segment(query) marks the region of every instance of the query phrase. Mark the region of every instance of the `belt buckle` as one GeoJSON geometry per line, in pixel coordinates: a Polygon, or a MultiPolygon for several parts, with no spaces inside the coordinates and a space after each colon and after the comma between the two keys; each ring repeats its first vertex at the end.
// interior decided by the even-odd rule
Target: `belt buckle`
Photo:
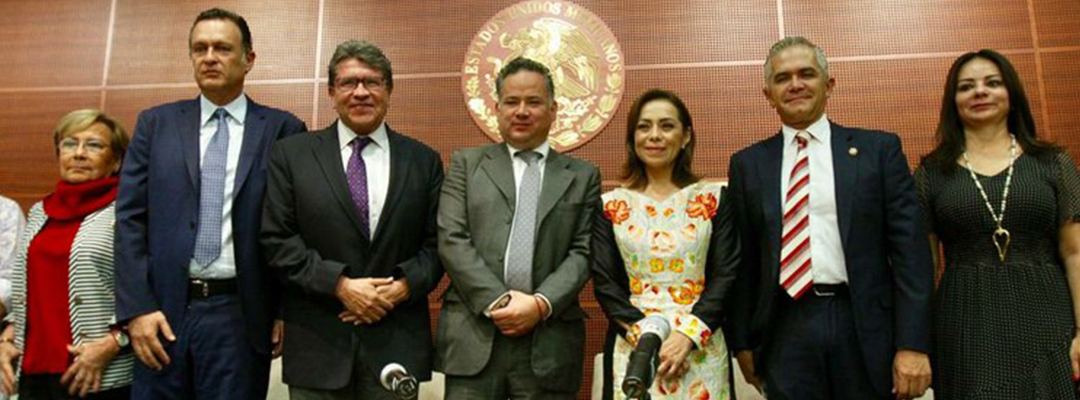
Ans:
{"type": "Polygon", "coordinates": [[[209,297],[209,283],[206,281],[199,279],[195,279],[191,282],[201,287],[201,291],[203,299],[204,298],[209,297]]]}
{"type": "Polygon", "coordinates": [[[831,292],[821,292],[819,291],[817,286],[815,285],[814,284],[813,289],[813,290],[816,296],[821,297],[831,297],[836,296],[836,292],[835,291],[831,292]]]}

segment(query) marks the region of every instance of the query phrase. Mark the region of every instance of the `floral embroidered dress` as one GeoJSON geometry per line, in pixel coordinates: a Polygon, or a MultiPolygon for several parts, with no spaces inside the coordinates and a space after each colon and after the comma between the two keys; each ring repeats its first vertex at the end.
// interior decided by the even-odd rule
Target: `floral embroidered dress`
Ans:
{"type": "MultiPolygon", "coordinates": [[[[721,196],[721,187],[718,183],[701,182],[684,188],[663,201],[658,201],[638,192],[620,188],[607,193],[603,197],[605,218],[609,221],[628,282],[629,302],[644,315],[661,314],[670,322],[673,335],[683,333],[694,342],[695,346],[686,359],[692,367],[681,379],[655,382],[650,391],[653,397],[659,399],[678,399],[713,400],[730,398],[729,357],[722,331],[710,329],[709,324],[697,315],[695,305],[701,298],[706,286],[707,258],[711,256],[710,245],[715,239],[713,233],[713,218],[717,211],[721,196]]],[[[630,341],[616,334],[613,345],[612,376],[614,399],[624,398],[621,385],[630,353],[640,328],[635,324],[627,335],[630,341]]],[[[719,312],[710,312],[709,318],[717,320],[711,325],[718,326],[719,312]]],[[[729,284],[709,289],[727,291],[729,284]]],[[[720,303],[721,296],[715,296],[708,300],[720,303]]],[[[728,277],[734,277],[733,268],[729,269],[728,277]]]]}

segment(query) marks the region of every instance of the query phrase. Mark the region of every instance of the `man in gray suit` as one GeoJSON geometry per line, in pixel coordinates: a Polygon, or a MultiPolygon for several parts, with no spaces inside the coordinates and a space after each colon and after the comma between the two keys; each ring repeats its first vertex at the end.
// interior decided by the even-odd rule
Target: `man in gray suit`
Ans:
{"type": "Polygon", "coordinates": [[[446,399],[573,398],[580,385],[583,364],[584,322],[577,295],[588,278],[591,218],[600,200],[600,176],[596,167],[550,150],[547,138],[557,110],[550,71],[535,61],[519,58],[508,63],[500,72],[497,81],[499,130],[505,143],[458,151],[452,156],[448,175],[444,183],[437,217],[439,254],[452,281],[440,315],[436,344],[441,369],[446,375],[446,399]]]}

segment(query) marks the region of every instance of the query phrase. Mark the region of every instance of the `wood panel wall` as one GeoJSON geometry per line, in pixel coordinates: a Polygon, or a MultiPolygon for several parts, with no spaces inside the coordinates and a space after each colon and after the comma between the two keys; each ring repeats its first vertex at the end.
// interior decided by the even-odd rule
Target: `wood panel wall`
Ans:
{"type": "MultiPolygon", "coordinates": [[[[1023,77],[1041,133],[1065,146],[1075,157],[1080,155],[1080,115],[1072,99],[1080,90],[1080,0],[576,0],[606,22],[621,42],[627,68],[625,98],[613,122],[594,140],[571,153],[601,167],[607,189],[616,183],[622,158],[626,111],[635,96],[648,88],[661,87],[681,93],[696,120],[699,145],[695,168],[706,177],[723,178],[731,153],[777,131],[779,121],[762,96],[762,63],[770,44],[784,35],[805,35],[826,49],[838,85],[828,109],[829,117],[843,124],[892,130],[901,134],[911,164],[931,149],[945,74],[952,60],[962,52],[991,47],[1009,55],[1023,77]]],[[[203,1],[129,0],[7,0],[0,2],[0,71],[0,191],[17,200],[26,208],[52,190],[58,173],[49,133],[59,117],[75,108],[98,107],[119,118],[131,130],[139,111],[154,104],[197,96],[186,51],[187,32],[197,12],[217,5],[245,15],[252,28],[257,59],[246,90],[256,101],[291,111],[316,129],[327,125],[335,119],[326,92],[326,63],[336,44],[348,38],[366,38],[381,46],[393,62],[396,80],[389,117],[390,125],[435,147],[446,161],[453,150],[490,142],[470,120],[460,94],[460,69],[468,43],[486,20],[515,1],[503,0],[316,0],[306,1],[265,0],[203,1]]],[[[588,287],[582,297],[589,314],[589,355],[599,351],[606,323],[588,287]]]]}

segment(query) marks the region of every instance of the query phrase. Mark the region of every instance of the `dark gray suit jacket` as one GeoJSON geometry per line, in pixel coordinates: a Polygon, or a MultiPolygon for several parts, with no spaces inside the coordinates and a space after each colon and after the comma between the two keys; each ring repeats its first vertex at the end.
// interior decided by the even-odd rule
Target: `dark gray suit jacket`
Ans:
{"type": "MultiPolygon", "coordinates": [[[[447,292],[440,316],[436,342],[441,370],[449,375],[469,376],[479,373],[489,360],[495,335],[500,334],[492,321],[483,312],[508,289],[503,280],[504,259],[516,202],[516,194],[512,163],[505,143],[459,151],[453,155],[440,202],[438,217],[439,254],[452,280],[452,288],[447,292]]],[[[529,362],[543,389],[562,392],[578,390],[582,374],[584,343],[584,315],[578,303],[578,294],[588,278],[590,258],[591,218],[600,200],[600,174],[595,166],[552,151],[547,157],[538,209],[533,270],[534,293],[541,293],[551,302],[552,315],[534,328],[532,356],[529,362]]]]}
{"type": "Polygon", "coordinates": [[[267,194],[260,238],[270,267],[276,269],[285,280],[283,301],[286,326],[283,353],[283,375],[285,383],[309,388],[329,390],[343,388],[353,375],[354,355],[359,346],[367,358],[363,361],[373,370],[365,373],[378,374],[384,365],[393,362],[401,364],[418,379],[429,380],[432,365],[430,323],[427,295],[440,282],[443,272],[436,254],[435,217],[443,174],[441,160],[436,152],[420,142],[387,129],[391,155],[390,178],[386,201],[376,230],[370,240],[361,234],[360,221],[348,190],[335,123],[326,129],[279,141],[271,156],[267,194]],[[340,321],[337,316],[344,308],[335,295],[336,281],[341,277],[406,277],[411,295],[376,324],[355,327],[340,321]]]}

